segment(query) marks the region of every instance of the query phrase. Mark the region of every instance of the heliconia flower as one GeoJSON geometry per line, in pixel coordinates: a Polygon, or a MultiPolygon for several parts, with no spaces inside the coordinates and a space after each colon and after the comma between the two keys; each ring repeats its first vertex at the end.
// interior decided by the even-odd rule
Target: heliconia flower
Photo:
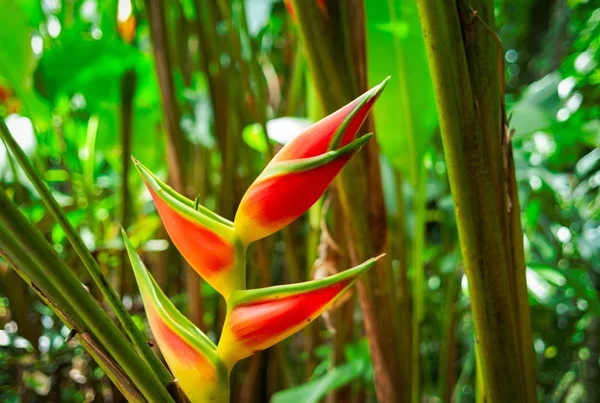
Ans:
{"type": "Polygon", "coordinates": [[[222,335],[217,350],[220,357],[230,370],[239,360],[270,347],[302,329],[317,317],[341,296],[345,291],[349,289],[359,276],[373,266],[378,258],[373,258],[362,264],[353,268],[320,280],[301,283],[250,290],[237,291],[233,293],[228,301],[228,309],[222,335]]]}
{"type": "Polygon", "coordinates": [[[350,159],[370,138],[370,134],[355,139],[361,125],[388,81],[389,77],[383,82],[344,107],[314,124],[283,147],[274,157],[244,195],[237,211],[234,222],[235,233],[244,245],[272,234],[296,219],[306,211],[317,201],[340,171],[350,159]]]}
{"type": "Polygon", "coordinates": [[[178,311],[170,300],[165,296],[149,273],[123,230],[123,238],[140,291],[152,333],[160,350],[173,374],[184,392],[191,402],[202,403],[212,401],[229,401],[229,377],[227,368],[217,354],[215,344],[203,333],[178,311]]]}
{"type": "Polygon", "coordinates": [[[160,180],[138,161],[134,159],[135,164],[143,178],[152,197],[162,221],[172,241],[189,264],[212,286],[220,293],[226,297],[235,290],[245,288],[245,275],[242,264],[238,268],[235,261],[235,253],[233,224],[204,207],[181,195],[160,180]]]}

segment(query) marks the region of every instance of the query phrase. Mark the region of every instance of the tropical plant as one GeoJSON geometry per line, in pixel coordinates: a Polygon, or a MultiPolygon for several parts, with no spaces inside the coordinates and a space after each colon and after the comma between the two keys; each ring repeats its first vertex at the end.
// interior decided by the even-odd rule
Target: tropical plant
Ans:
{"type": "MultiPolygon", "coordinates": [[[[274,233],[299,217],[318,200],[339,172],[373,135],[369,134],[355,138],[364,120],[387,83],[387,79],[343,108],[311,126],[279,151],[243,197],[234,221],[230,221],[176,192],[134,158],[134,163],[148,188],[168,233],[176,246],[195,271],[223,296],[227,305],[227,313],[218,345],[178,311],[148,272],[123,229],[123,238],[145,306],[149,322],[160,350],[183,391],[192,402],[229,401],[229,373],[238,361],[275,344],[302,329],[335,302],[366,271],[373,266],[378,258],[373,258],[356,267],[322,279],[302,283],[246,290],[246,250],[250,243],[274,233]]],[[[48,288],[63,289],[62,296],[36,283],[40,275],[18,246],[3,238],[2,254],[48,301],[52,301],[78,334],[96,335],[97,329],[84,330],[86,320],[79,326],[68,317],[76,315],[76,311],[64,312],[62,307],[82,289],[72,274],[68,276],[70,284],[54,277],[48,288]]],[[[9,144],[41,193],[53,213],[65,228],[100,287],[125,325],[131,320],[114,299],[114,292],[96,269],[96,264],[64,218],[64,214],[10,133],[4,122],[0,120],[3,139],[9,144]]],[[[119,341],[99,338],[110,355],[117,348],[119,341]]],[[[97,306],[90,300],[90,309],[97,311],[88,320],[92,322],[98,319],[97,306]]],[[[4,195],[5,213],[15,205],[4,195]]],[[[148,400],[156,399],[151,391],[140,390],[148,400]]],[[[157,358],[145,352],[144,359],[151,363],[157,358]]],[[[52,265],[51,260],[42,258],[40,265],[52,265]]],[[[128,335],[135,339],[137,333],[131,329],[128,335]]],[[[129,399],[136,394],[132,391],[125,391],[129,399]]],[[[40,248],[48,248],[40,238],[40,248]]],[[[136,338],[138,346],[147,346],[136,338]]],[[[111,337],[106,330],[101,334],[111,337]]]]}
{"type": "Polygon", "coordinates": [[[338,299],[363,273],[374,265],[377,257],[358,266],[323,279],[288,285],[246,290],[246,250],[250,243],[274,233],[299,217],[316,202],[348,161],[371,138],[370,134],[354,139],[369,111],[385,87],[386,80],[351,103],[308,128],[279,151],[252,185],[243,197],[233,223],[195,202],[184,197],[162,182],[138,161],[134,161],[148,188],[167,231],[176,246],[195,271],[225,298],[227,313],[220,339],[217,345],[175,308],[148,273],[124,232],[124,240],[144,302],[151,327],[160,349],[174,375],[191,402],[229,401],[229,373],[238,361],[271,346],[302,329],[338,299]]]}

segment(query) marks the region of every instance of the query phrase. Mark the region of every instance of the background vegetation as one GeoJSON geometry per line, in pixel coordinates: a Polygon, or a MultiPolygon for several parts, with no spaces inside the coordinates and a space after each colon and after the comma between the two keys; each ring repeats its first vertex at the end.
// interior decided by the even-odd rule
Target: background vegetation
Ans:
{"type": "MultiPolygon", "coordinates": [[[[254,0],[213,1],[189,0],[139,1],[53,0],[0,0],[0,115],[45,182],[141,330],[148,333],[141,302],[120,238],[119,224],[125,227],[162,289],[190,319],[215,339],[224,318],[221,296],[191,272],[169,241],[149,196],[129,159],[131,154],[171,183],[173,187],[231,220],[245,190],[279,146],[307,126],[389,75],[393,77],[375,108],[373,124],[381,152],[372,146],[363,159],[347,168],[335,190],[289,228],[256,244],[250,251],[249,283],[252,287],[293,282],[326,276],[367,258],[382,248],[389,253],[385,268],[345,302],[290,340],[238,364],[231,383],[234,402],[343,401],[442,401],[470,402],[485,399],[476,361],[473,318],[458,236],[426,51],[415,1],[391,0],[316,1],[310,8],[300,1],[254,0]],[[374,324],[369,341],[395,353],[383,361],[370,354],[362,319],[374,324]],[[326,22],[332,31],[315,37],[317,20],[326,22]],[[366,34],[356,37],[350,27],[364,19],[366,34]],[[383,368],[396,387],[385,389],[385,380],[376,369],[383,368]],[[355,232],[344,229],[349,216],[357,223],[355,232]],[[377,164],[382,186],[376,187],[379,173],[363,169],[377,164]],[[358,185],[353,175],[370,179],[358,185]],[[385,296],[371,291],[387,289],[385,296]]],[[[496,32],[502,42],[501,58],[493,61],[503,72],[520,207],[539,401],[594,402],[600,400],[600,299],[600,4],[594,0],[496,0],[492,12],[497,22],[486,33],[496,32]]],[[[124,398],[65,325],[12,268],[9,261],[0,262],[0,401],[119,401],[124,398]]],[[[59,224],[55,221],[13,153],[0,144],[0,179],[4,196],[13,201],[99,301],[105,301],[59,224]]]]}

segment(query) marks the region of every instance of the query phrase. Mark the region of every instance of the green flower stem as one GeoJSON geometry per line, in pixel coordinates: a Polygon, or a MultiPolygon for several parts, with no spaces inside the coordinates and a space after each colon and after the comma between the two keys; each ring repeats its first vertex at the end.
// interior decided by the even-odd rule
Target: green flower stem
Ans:
{"type": "Polygon", "coordinates": [[[62,310],[74,326],[75,331],[80,335],[89,334],[96,338],[137,387],[145,398],[152,402],[174,402],[165,387],[145,361],[139,356],[116,326],[107,316],[98,303],[84,287],[77,277],[58,257],[53,249],[38,230],[32,225],[9,197],[4,190],[0,190],[0,250],[18,270],[23,272],[31,280],[33,288],[39,290],[52,302],[54,307],[62,310]]]}
{"type": "Polygon", "coordinates": [[[163,385],[171,384],[174,378],[150,348],[144,336],[135,324],[117,295],[104,276],[99,266],[85,245],[83,241],[69,221],[48,187],[11,134],[3,119],[0,116],[0,136],[14,156],[40,195],[42,200],[54,218],[65,233],[69,241],[80,258],[93,280],[99,288],[102,294],[126,332],[136,349],[157,375],[163,385]]]}

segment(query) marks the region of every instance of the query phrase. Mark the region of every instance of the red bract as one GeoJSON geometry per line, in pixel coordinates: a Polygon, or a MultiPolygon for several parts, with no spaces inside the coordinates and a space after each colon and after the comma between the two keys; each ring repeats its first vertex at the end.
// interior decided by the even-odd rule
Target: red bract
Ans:
{"type": "Polygon", "coordinates": [[[227,315],[218,347],[178,311],[149,275],[126,236],[125,242],[145,306],[149,323],[158,345],[168,364],[190,401],[203,403],[209,401],[227,402],[229,398],[228,374],[237,361],[272,346],[303,328],[341,297],[364,272],[376,264],[377,257],[359,266],[317,281],[251,290],[245,290],[245,254],[248,243],[273,233],[297,218],[313,205],[348,161],[370,138],[371,134],[356,138],[359,129],[388,79],[344,107],[313,125],[281,149],[244,195],[233,223],[177,193],[134,159],[135,164],[144,180],[171,240],[191,266],[226,299],[227,315]]]}
{"type": "Polygon", "coordinates": [[[296,284],[234,292],[228,302],[228,311],[221,339],[217,350],[224,363],[231,368],[236,362],[257,352],[268,348],[302,329],[329,307],[355,282],[360,275],[373,266],[378,258],[374,258],[356,267],[323,279],[296,284]]]}
{"type": "Polygon", "coordinates": [[[161,181],[139,162],[134,160],[135,164],[144,179],[167,231],[173,242],[190,265],[210,284],[219,292],[225,296],[235,290],[243,288],[244,279],[235,273],[235,264],[232,223],[219,216],[177,193],[161,181]]]}
{"type": "Polygon", "coordinates": [[[158,346],[166,361],[181,387],[192,402],[227,401],[229,394],[227,369],[218,355],[214,343],[177,310],[169,299],[165,296],[149,274],[125,233],[123,233],[124,242],[131,262],[144,304],[151,329],[158,346]],[[196,387],[201,384],[201,388],[196,387]]]}
{"type": "Polygon", "coordinates": [[[235,232],[244,245],[270,235],[296,219],[312,206],[321,196],[336,176],[349,160],[369,139],[370,134],[355,139],[359,129],[387,82],[386,80],[344,107],[313,125],[281,149],[251,186],[242,199],[234,221],[235,232]]]}

